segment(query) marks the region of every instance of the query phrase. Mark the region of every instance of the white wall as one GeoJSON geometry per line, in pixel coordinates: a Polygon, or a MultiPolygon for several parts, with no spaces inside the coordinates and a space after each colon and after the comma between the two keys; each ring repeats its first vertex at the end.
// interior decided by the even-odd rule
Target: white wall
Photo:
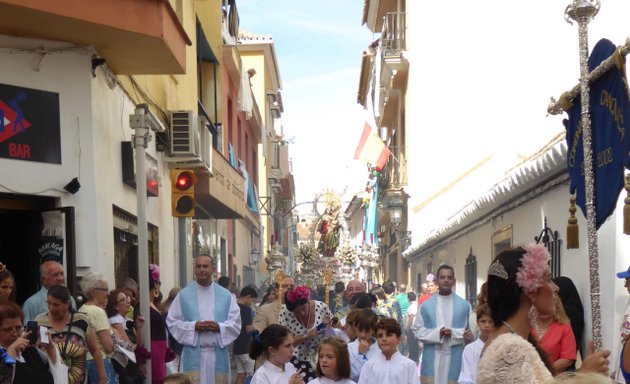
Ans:
{"type": "MultiPolygon", "coordinates": [[[[534,242],[534,236],[538,236],[543,227],[544,217],[547,217],[549,227],[559,233],[559,237],[562,241],[561,260],[561,274],[572,279],[576,286],[581,297],[585,310],[585,341],[592,337],[591,305],[586,220],[579,209],[577,215],[579,223],[580,248],[575,250],[566,250],[566,228],[568,217],[568,184],[550,190],[545,194],[495,218],[467,233],[454,238],[445,238],[429,251],[423,251],[421,258],[413,262],[412,270],[425,275],[424,264],[428,255],[449,252],[450,260],[455,260],[455,268],[458,281],[456,292],[461,296],[465,296],[464,277],[464,264],[471,247],[477,258],[478,289],[485,280],[491,259],[491,237],[494,232],[508,224],[513,224],[513,246],[534,242]]],[[[600,283],[600,306],[602,323],[601,332],[604,347],[610,349],[617,346],[618,332],[628,296],[623,280],[616,278],[615,273],[627,269],[630,264],[630,237],[623,234],[623,204],[624,192],[619,199],[616,211],[602,226],[598,232],[600,283]]],[[[434,255],[433,269],[436,270],[439,263],[434,255]]],[[[613,357],[619,351],[613,350],[613,357]]]]}
{"type": "MultiPolygon", "coordinates": [[[[122,184],[120,141],[130,141],[132,132],[129,127],[129,116],[135,110],[132,102],[116,84],[112,90],[105,80],[105,72],[100,68],[96,70],[96,77],[92,77],[91,68],[92,51],[85,50],[46,54],[37,71],[33,66],[41,56],[33,52],[0,51],[0,83],[59,93],[61,132],[62,164],[58,165],[4,159],[0,159],[0,191],[59,197],[60,206],[75,206],[76,216],[77,267],[89,268],[105,275],[113,286],[114,280],[114,251],[112,206],[116,205],[136,216],[136,191],[122,184]],[[82,188],[73,196],[61,188],[74,177],[78,177],[82,188]]],[[[161,180],[158,198],[147,198],[147,216],[149,222],[159,227],[159,251],[163,286],[167,289],[174,285],[177,274],[176,251],[174,245],[173,220],[170,210],[170,175],[163,159],[163,153],[157,153],[153,136],[146,153],[157,159],[161,180]]],[[[0,37],[0,46],[42,47],[53,43],[44,41],[0,37]]]]}

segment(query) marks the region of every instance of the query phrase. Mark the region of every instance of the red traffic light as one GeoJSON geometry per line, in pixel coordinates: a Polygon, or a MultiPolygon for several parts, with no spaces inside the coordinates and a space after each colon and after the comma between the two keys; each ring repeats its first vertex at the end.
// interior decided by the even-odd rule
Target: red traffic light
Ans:
{"type": "Polygon", "coordinates": [[[177,189],[181,190],[183,191],[188,189],[193,183],[193,176],[188,172],[181,172],[177,177],[176,183],[175,184],[177,189]]]}

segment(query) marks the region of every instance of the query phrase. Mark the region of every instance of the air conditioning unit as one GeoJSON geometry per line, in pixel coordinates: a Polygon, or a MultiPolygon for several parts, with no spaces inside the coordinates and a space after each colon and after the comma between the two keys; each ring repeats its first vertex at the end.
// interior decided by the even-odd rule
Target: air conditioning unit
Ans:
{"type": "Polygon", "coordinates": [[[169,111],[170,129],[170,153],[172,157],[183,156],[187,157],[192,156],[200,156],[199,150],[201,146],[201,142],[198,116],[192,111],[169,111]]]}
{"type": "Polygon", "coordinates": [[[194,111],[186,110],[180,110],[178,111],[169,111],[170,132],[169,133],[169,156],[165,158],[167,162],[174,164],[174,167],[181,168],[192,168],[201,173],[211,173],[212,167],[212,135],[207,127],[208,121],[203,117],[198,116],[194,111]]]}

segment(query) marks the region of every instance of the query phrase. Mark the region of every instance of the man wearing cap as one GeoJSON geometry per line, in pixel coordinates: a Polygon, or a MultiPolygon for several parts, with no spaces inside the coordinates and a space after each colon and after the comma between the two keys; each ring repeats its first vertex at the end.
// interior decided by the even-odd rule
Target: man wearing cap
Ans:
{"type": "MultiPolygon", "coordinates": [[[[613,374],[616,383],[626,383],[623,376],[620,371],[620,362],[619,356],[624,344],[630,337],[630,297],[629,295],[624,314],[623,319],[621,323],[620,331],[620,335],[618,347],[618,353],[616,353],[616,358],[615,363],[613,366],[615,369],[615,373],[613,374]]],[[[630,266],[628,270],[619,272],[617,273],[617,277],[624,280],[624,285],[630,295],[630,266]]]]}

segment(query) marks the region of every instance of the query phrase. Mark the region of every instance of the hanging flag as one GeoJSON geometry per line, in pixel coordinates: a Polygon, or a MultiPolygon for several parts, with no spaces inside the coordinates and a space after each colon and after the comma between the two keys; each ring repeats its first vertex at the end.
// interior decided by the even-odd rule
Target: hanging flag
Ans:
{"type": "Polygon", "coordinates": [[[379,190],[376,176],[369,181],[370,195],[370,199],[366,209],[366,213],[364,225],[364,244],[374,245],[378,245],[378,219],[377,214],[379,190]]]}
{"type": "Polygon", "coordinates": [[[391,152],[387,146],[378,136],[367,121],[366,121],[362,135],[358,146],[355,152],[354,158],[364,160],[373,166],[380,172],[387,162],[391,154],[391,152]]]}
{"type": "MultiPolygon", "coordinates": [[[[614,211],[621,190],[624,186],[624,167],[630,165],[630,134],[625,134],[625,122],[630,121],[630,105],[624,59],[617,51],[615,46],[610,40],[602,39],[595,46],[588,61],[590,72],[611,55],[617,55],[616,65],[591,84],[590,97],[590,106],[592,126],[592,133],[594,184],[594,199],[596,214],[596,224],[597,230],[614,211]]],[[[586,217],[585,185],[583,163],[584,156],[582,140],[581,115],[581,100],[579,96],[573,100],[573,106],[567,110],[568,116],[563,122],[567,130],[566,138],[568,149],[567,164],[570,177],[570,193],[576,193],[576,202],[586,217]]]]}

